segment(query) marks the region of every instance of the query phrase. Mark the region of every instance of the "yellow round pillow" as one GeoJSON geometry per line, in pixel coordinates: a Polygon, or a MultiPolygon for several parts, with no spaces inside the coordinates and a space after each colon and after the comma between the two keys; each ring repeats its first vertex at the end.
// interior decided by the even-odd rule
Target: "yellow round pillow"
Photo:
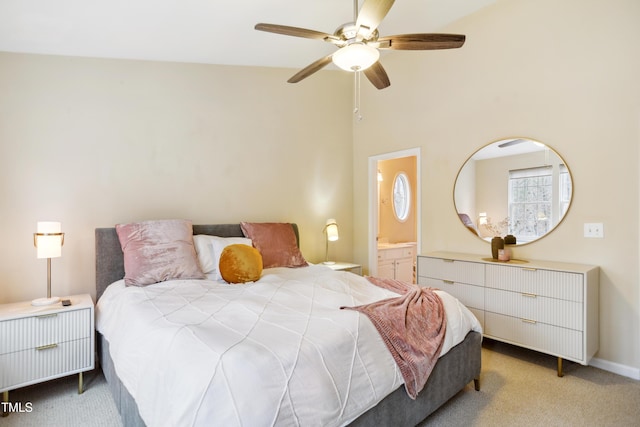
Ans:
{"type": "Polygon", "coordinates": [[[229,283],[243,283],[257,281],[261,276],[263,265],[262,257],[259,251],[251,246],[243,244],[233,244],[225,247],[222,252],[220,257],[219,268],[220,273],[223,279],[229,283]]]}

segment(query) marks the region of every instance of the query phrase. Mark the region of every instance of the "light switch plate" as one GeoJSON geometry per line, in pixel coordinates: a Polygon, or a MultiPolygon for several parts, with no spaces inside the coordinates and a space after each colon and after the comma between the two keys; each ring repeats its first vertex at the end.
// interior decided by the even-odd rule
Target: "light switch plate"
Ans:
{"type": "Polygon", "coordinates": [[[604,236],[603,223],[585,223],[584,226],[584,237],[589,238],[603,238],[604,236]]]}

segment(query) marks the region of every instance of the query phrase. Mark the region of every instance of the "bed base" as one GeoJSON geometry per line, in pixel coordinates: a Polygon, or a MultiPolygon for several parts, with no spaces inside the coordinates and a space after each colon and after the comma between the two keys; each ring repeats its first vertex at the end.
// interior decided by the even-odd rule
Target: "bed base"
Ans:
{"type": "MultiPolygon", "coordinates": [[[[435,366],[424,388],[417,397],[415,401],[409,398],[403,385],[398,388],[379,403],[354,421],[351,425],[359,427],[366,426],[415,426],[426,418],[473,380],[476,391],[480,389],[481,347],[482,337],[479,332],[469,332],[464,341],[451,349],[445,356],[441,357],[435,366]]],[[[116,375],[109,352],[109,344],[100,333],[96,333],[99,361],[124,426],[131,427],[146,427],[139,414],[137,406],[135,401],[116,375]]]]}
{"type": "Polygon", "coordinates": [[[473,331],[468,333],[463,341],[438,360],[424,388],[418,395],[415,401],[409,398],[403,385],[390,394],[377,405],[366,412],[353,422],[351,426],[415,426],[426,418],[465,387],[473,380],[476,391],[480,388],[482,334],[473,331]]]}

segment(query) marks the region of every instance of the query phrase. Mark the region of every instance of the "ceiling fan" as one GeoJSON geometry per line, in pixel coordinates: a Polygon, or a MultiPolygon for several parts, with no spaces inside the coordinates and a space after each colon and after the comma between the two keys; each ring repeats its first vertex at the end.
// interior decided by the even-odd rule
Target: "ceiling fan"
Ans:
{"type": "Polygon", "coordinates": [[[499,148],[505,148],[522,143],[527,142],[527,140],[521,138],[518,138],[514,139],[510,139],[503,142],[498,145],[499,148]]]}
{"type": "Polygon", "coordinates": [[[330,34],[303,28],[272,24],[259,23],[254,26],[257,30],[292,36],[322,40],[333,44],[338,47],[337,51],[314,62],[301,70],[289,79],[288,83],[296,83],[318,71],[332,62],[342,69],[355,72],[362,71],[371,83],[378,89],[383,89],[390,86],[390,81],[386,72],[379,61],[379,50],[429,50],[459,48],[465,43],[465,36],[453,34],[431,34],[427,33],[405,34],[380,37],[377,28],[391,8],[395,0],[365,0],[358,13],[358,0],[354,0],[354,21],[340,26],[334,33],[330,34]]]}

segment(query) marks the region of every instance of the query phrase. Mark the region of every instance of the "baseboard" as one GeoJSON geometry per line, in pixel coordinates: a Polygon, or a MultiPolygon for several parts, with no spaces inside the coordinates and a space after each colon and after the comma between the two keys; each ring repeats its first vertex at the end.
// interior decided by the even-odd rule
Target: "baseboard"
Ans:
{"type": "Polygon", "coordinates": [[[594,367],[608,371],[622,376],[628,377],[635,380],[640,380],[640,369],[629,366],[616,363],[602,359],[596,358],[592,358],[589,363],[589,365],[594,367]]]}

